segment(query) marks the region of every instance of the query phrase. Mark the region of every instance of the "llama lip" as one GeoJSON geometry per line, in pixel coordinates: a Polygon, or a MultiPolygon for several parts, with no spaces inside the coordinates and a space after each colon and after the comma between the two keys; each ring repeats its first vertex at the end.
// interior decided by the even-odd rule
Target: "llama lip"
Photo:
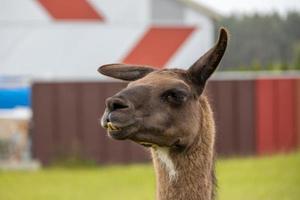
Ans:
{"type": "Polygon", "coordinates": [[[125,131],[122,131],[122,129],[118,127],[111,122],[108,122],[106,128],[107,126],[107,131],[110,137],[112,137],[114,139],[121,140],[126,139],[127,135],[123,133],[125,131]]]}
{"type": "Polygon", "coordinates": [[[155,144],[148,142],[137,142],[140,144],[146,147],[153,147],[155,144]]]}
{"type": "Polygon", "coordinates": [[[128,136],[129,138],[130,133],[123,129],[119,129],[121,130],[108,130],[108,133],[109,137],[110,137],[117,140],[123,140],[128,139],[128,136]]]}
{"type": "Polygon", "coordinates": [[[131,134],[132,136],[132,129],[136,126],[132,125],[121,126],[114,124],[116,123],[108,122],[104,127],[106,128],[108,136],[114,139],[119,140],[123,140],[128,139],[131,134]]]}

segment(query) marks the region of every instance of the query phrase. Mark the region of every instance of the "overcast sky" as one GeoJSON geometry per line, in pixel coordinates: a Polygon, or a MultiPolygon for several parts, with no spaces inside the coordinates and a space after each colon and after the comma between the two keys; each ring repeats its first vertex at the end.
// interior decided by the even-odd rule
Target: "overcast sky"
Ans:
{"type": "Polygon", "coordinates": [[[278,11],[279,13],[284,15],[287,11],[291,10],[295,10],[299,12],[300,12],[300,0],[195,0],[213,9],[221,14],[225,14],[239,13],[243,14],[244,13],[269,13],[274,11],[278,11]]]}

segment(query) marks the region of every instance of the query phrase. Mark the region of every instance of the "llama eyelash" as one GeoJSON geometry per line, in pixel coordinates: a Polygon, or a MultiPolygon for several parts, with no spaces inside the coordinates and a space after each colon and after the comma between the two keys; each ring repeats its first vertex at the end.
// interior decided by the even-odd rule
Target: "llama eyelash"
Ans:
{"type": "Polygon", "coordinates": [[[188,96],[187,92],[177,89],[172,89],[165,91],[161,96],[162,101],[168,103],[172,105],[178,106],[182,104],[187,100],[188,96]]]}

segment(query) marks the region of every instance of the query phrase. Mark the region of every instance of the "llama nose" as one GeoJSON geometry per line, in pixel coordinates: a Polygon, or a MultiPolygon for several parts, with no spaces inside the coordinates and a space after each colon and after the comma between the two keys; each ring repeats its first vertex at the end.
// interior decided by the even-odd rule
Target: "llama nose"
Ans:
{"type": "Polygon", "coordinates": [[[106,105],[107,107],[111,112],[114,111],[123,109],[124,110],[128,108],[129,108],[129,104],[124,100],[120,98],[115,97],[111,97],[106,100],[106,105]]]}

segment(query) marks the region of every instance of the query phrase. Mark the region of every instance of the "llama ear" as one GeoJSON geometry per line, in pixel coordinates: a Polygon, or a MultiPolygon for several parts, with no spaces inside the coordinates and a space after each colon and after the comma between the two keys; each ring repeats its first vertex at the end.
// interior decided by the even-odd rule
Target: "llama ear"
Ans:
{"type": "Polygon", "coordinates": [[[204,88],[205,84],[207,80],[215,70],[220,62],[223,56],[227,46],[228,36],[228,34],[225,28],[221,28],[220,31],[218,40],[215,46],[212,48],[201,57],[188,69],[188,73],[190,76],[192,80],[197,86],[201,86],[199,89],[199,94],[201,94],[204,88]]]}
{"type": "Polygon", "coordinates": [[[149,73],[153,71],[154,71],[154,69],[149,67],[135,65],[117,64],[107,64],[109,65],[104,65],[98,68],[98,72],[104,75],[109,76],[114,78],[123,80],[128,81],[133,81],[141,78],[145,76],[149,73]]]}

